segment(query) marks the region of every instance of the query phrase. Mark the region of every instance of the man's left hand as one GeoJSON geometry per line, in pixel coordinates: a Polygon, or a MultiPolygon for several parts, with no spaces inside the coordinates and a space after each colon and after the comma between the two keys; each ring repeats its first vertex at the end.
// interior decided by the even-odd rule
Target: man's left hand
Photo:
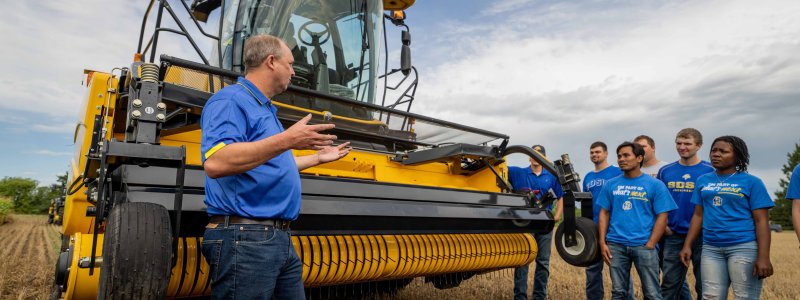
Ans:
{"type": "Polygon", "coordinates": [[[336,146],[327,146],[318,151],[317,154],[320,164],[335,161],[340,159],[347,155],[353,147],[347,147],[351,142],[347,142],[336,146]]]}

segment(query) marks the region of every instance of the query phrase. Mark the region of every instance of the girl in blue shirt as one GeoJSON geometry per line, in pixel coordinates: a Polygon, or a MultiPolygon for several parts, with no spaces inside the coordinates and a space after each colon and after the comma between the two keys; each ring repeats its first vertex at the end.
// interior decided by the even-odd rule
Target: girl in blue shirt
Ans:
{"type": "Polygon", "coordinates": [[[769,258],[770,240],[768,209],[774,206],[763,182],[758,178],[748,173],[749,155],[745,142],[736,136],[723,136],[716,139],[712,145],[710,157],[715,172],[709,173],[698,178],[691,201],[696,207],[684,245],[680,255],[683,263],[688,266],[691,260],[692,244],[703,229],[703,243],[701,261],[703,298],[726,299],[731,284],[737,299],[759,299],[764,278],[771,276],[774,272],[769,258]]]}

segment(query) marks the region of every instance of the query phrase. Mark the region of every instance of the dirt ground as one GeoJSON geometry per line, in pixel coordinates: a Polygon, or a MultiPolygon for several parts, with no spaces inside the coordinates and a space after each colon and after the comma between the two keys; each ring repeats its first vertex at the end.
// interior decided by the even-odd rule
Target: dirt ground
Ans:
{"type": "MultiPolygon", "coordinates": [[[[47,299],[54,272],[54,266],[60,240],[57,227],[46,223],[46,216],[12,215],[10,222],[0,226],[0,295],[0,299],[47,299]]],[[[445,290],[438,290],[429,283],[424,283],[422,279],[417,279],[392,298],[401,299],[513,299],[513,270],[508,269],[477,276],[462,283],[459,287],[445,290]]],[[[762,299],[800,299],[800,253],[797,239],[793,232],[773,233],[772,240],[771,258],[776,274],[766,280],[762,294],[762,299]]],[[[548,299],[585,299],[585,277],[583,269],[570,266],[561,259],[553,248],[551,262],[551,275],[548,287],[548,299]]],[[[610,278],[606,268],[605,273],[606,298],[610,298],[610,278]]],[[[634,275],[636,299],[642,299],[638,279],[634,275]]],[[[531,267],[529,283],[532,283],[533,269],[531,267]]],[[[694,284],[694,278],[690,274],[689,279],[690,284],[694,284]]]]}

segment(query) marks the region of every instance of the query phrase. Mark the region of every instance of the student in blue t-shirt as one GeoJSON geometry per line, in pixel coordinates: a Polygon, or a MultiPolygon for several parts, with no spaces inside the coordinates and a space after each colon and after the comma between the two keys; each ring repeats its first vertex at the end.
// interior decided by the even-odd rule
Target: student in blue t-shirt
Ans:
{"type": "MultiPolygon", "coordinates": [[[[680,255],[695,207],[690,201],[698,178],[703,175],[715,171],[710,163],[701,160],[698,154],[703,142],[702,135],[696,128],[684,128],[677,133],[675,141],[676,149],[680,159],[661,168],[656,177],[666,185],[679,209],[669,212],[666,231],[661,241],[662,261],[662,277],[661,288],[664,299],[692,299],[692,294],[685,280],[688,268],[681,263],[680,255]]],[[[700,243],[693,246],[692,264],[695,278],[701,278],[700,258],[702,253],[700,243]]],[[[702,295],[702,282],[698,279],[695,284],[696,295],[702,295]]]]}
{"type": "Polygon", "coordinates": [[[627,287],[629,283],[631,264],[635,265],[641,279],[644,299],[662,299],[659,283],[658,255],[656,246],[666,227],[668,212],[677,208],[665,185],[653,177],[642,173],[641,168],[644,157],[644,150],[640,145],[626,141],[617,147],[618,164],[624,175],[608,180],[598,196],[597,205],[601,207],[599,219],[599,241],[601,253],[606,263],[610,265],[612,284],[612,299],[625,299],[628,295],[627,287]]]}
{"type": "MultiPolygon", "coordinates": [[[[555,210],[553,214],[553,219],[557,222],[561,219],[562,215],[563,199],[563,191],[560,184],[555,176],[546,170],[535,160],[531,157],[529,167],[509,167],[509,180],[512,186],[515,191],[527,191],[533,193],[534,196],[541,199],[552,190],[558,200],[555,203],[555,210]]],[[[535,262],[536,266],[534,277],[532,299],[546,299],[546,290],[549,277],[549,263],[551,251],[552,237],[552,232],[544,234],[533,234],[539,249],[535,262]]],[[[527,293],[528,265],[515,268],[514,281],[514,299],[527,299],[527,293]]],[[[546,155],[545,148],[540,145],[535,145],[531,148],[539,153],[543,156],[546,155]]],[[[552,210],[552,204],[546,208],[552,210]]]]}
{"type": "Polygon", "coordinates": [[[786,199],[794,200],[792,206],[792,217],[794,228],[799,242],[800,240],[800,163],[794,169],[791,176],[786,196],[786,199]]]}
{"type": "Polygon", "coordinates": [[[703,243],[701,260],[702,270],[703,298],[725,299],[731,284],[737,299],[759,299],[764,278],[771,276],[774,272],[769,257],[770,235],[768,209],[774,206],[763,182],[758,178],[748,173],[749,155],[745,142],[736,136],[723,136],[716,139],[712,145],[710,158],[716,172],[701,176],[698,180],[691,200],[696,206],[684,246],[680,254],[682,262],[688,266],[691,259],[693,244],[702,230],[703,243]]]}
{"type": "MultiPolygon", "coordinates": [[[[583,181],[583,192],[592,192],[592,200],[593,218],[594,222],[598,222],[598,218],[600,211],[600,207],[596,204],[598,195],[607,181],[622,174],[622,172],[618,167],[611,165],[607,162],[608,153],[606,144],[598,140],[590,145],[590,159],[596,168],[586,174],[583,181]]],[[[599,299],[604,299],[603,274],[603,262],[601,261],[586,268],[586,296],[588,300],[599,299]]],[[[631,279],[628,291],[629,299],[633,300],[632,285],[633,281],[631,279]]]]}

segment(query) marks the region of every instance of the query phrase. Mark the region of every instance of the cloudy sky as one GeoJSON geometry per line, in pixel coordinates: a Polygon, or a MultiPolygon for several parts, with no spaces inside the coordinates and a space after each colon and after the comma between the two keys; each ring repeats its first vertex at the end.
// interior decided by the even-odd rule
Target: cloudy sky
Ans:
{"type": "MultiPolygon", "coordinates": [[[[800,140],[800,15],[800,1],[540,1],[520,0],[498,1],[420,1],[407,11],[413,38],[413,60],[421,75],[413,112],[511,135],[511,144],[544,144],[550,156],[569,152],[581,175],[593,168],[588,160],[588,144],[600,139],[613,147],[642,133],[655,138],[658,158],[671,162],[678,158],[673,147],[674,134],[683,127],[694,127],[702,131],[707,143],[701,151],[703,159],[707,159],[711,140],[720,135],[733,134],[744,138],[751,150],[751,173],[763,178],[770,191],[776,190],[786,156],[800,140]]],[[[0,176],[26,176],[48,184],[68,168],[75,122],[84,90],[81,85],[83,69],[108,70],[129,65],[136,46],[145,1],[9,1],[0,12],[0,33],[5,38],[0,51],[0,141],[0,176]]],[[[179,38],[160,41],[177,57],[191,52],[179,38]]],[[[509,157],[512,164],[525,165],[526,157],[509,157]]]]}

